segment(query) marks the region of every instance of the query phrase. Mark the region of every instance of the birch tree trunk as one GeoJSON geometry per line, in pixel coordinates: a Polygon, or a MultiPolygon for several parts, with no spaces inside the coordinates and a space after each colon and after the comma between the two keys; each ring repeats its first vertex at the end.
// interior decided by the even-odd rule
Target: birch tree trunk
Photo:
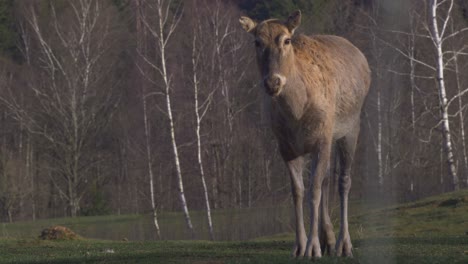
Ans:
{"type": "Polygon", "coordinates": [[[212,221],[208,190],[205,178],[202,156],[202,148],[200,131],[201,129],[201,122],[207,111],[211,102],[211,96],[208,97],[202,106],[199,105],[199,82],[197,72],[197,68],[198,64],[199,54],[197,54],[197,33],[194,29],[193,37],[192,54],[193,87],[194,91],[194,105],[196,120],[196,126],[197,150],[197,157],[200,174],[204,195],[207,219],[209,231],[210,236],[211,240],[215,240],[212,221]]]}
{"type": "Polygon", "coordinates": [[[33,168],[34,162],[33,164],[34,158],[34,148],[32,144],[31,143],[31,139],[29,135],[27,141],[26,165],[27,175],[31,182],[31,196],[32,200],[31,203],[32,217],[32,221],[36,221],[36,195],[35,190],[36,192],[35,177],[33,168]]]}
{"type": "MultiPolygon", "coordinates": [[[[156,10],[156,23],[151,23],[151,18],[146,17],[148,14],[143,13],[142,21],[146,29],[156,41],[156,51],[158,59],[152,59],[143,54],[144,61],[152,67],[160,77],[162,82],[162,93],[164,96],[166,107],[165,113],[167,116],[169,125],[172,149],[176,171],[178,194],[185,220],[192,237],[194,237],[194,231],[186,200],[183,181],[177,142],[176,138],[171,95],[171,84],[168,72],[167,47],[168,43],[176,29],[182,16],[171,16],[171,12],[169,7],[174,3],[170,0],[156,0],[158,1],[145,2],[146,6],[142,7],[140,11],[145,13],[145,10],[156,10]]],[[[151,79],[150,75],[146,74],[146,78],[151,79]]]]}
{"type": "MultiPolygon", "coordinates": [[[[414,137],[416,137],[415,124],[416,124],[415,109],[415,91],[417,87],[415,77],[416,64],[415,64],[414,60],[411,59],[409,60],[410,64],[410,83],[411,89],[410,93],[411,111],[411,123],[412,133],[414,137]]],[[[414,58],[414,53],[415,47],[414,36],[413,34],[409,37],[411,37],[409,50],[411,58],[414,58]]],[[[414,188],[415,176],[412,172],[410,175],[410,192],[413,196],[414,188]]],[[[412,155],[411,162],[415,161],[416,150],[412,150],[412,155]]]]}
{"type": "MultiPolygon", "coordinates": [[[[465,186],[468,186],[468,159],[467,152],[466,139],[465,132],[463,108],[464,108],[464,104],[462,98],[462,96],[458,96],[459,119],[460,127],[460,135],[462,143],[463,163],[463,168],[465,179],[465,186]]],[[[460,80],[459,66],[457,56],[454,57],[454,62],[456,81],[458,95],[461,95],[463,91],[462,92],[460,80]]]]}
{"type": "MultiPolygon", "coordinates": [[[[379,190],[382,190],[384,183],[384,172],[382,154],[382,99],[381,101],[382,92],[381,83],[377,83],[376,87],[377,93],[376,97],[377,117],[377,142],[374,143],[376,151],[377,157],[378,168],[377,181],[379,190]]],[[[379,77],[378,79],[383,79],[379,76],[381,76],[380,64],[383,59],[383,51],[377,44],[377,39],[374,27],[377,27],[377,23],[375,19],[372,19],[373,26],[370,31],[370,33],[372,40],[372,54],[375,59],[375,75],[379,77]]],[[[374,18],[378,16],[378,9],[375,9],[373,14],[374,18]]]]}
{"type": "Polygon", "coordinates": [[[156,229],[157,236],[160,240],[161,236],[158,220],[157,210],[155,198],[154,185],[154,177],[152,165],[152,161],[150,136],[150,132],[148,123],[147,108],[147,101],[144,93],[142,93],[143,109],[144,126],[145,134],[146,150],[147,166],[149,178],[150,192],[151,205],[152,211],[153,222],[156,229]]]}
{"type": "MultiPolygon", "coordinates": [[[[445,84],[444,75],[445,64],[444,63],[443,41],[442,41],[450,15],[450,10],[448,12],[440,32],[439,29],[437,13],[438,5],[438,0],[430,0],[430,27],[432,40],[435,46],[437,59],[436,66],[436,77],[438,85],[439,95],[439,102],[441,115],[443,140],[444,151],[446,155],[446,159],[449,177],[451,178],[452,190],[458,190],[459,186],[458,177],[456,171],[453,151],[452,144],[448,110],[448,103],[445,84]]],[[[451,6],[453,6],[453,0],[451,2],[451,6]]]]}
{"type": "MultiPolygon", "coordinates": [[[[192,237],[194,237],[194,231],[185,196],[180,161],[177,145],[176,139],[175,135],[174,122],[172,111],[170,92],[170,87],[165,76],[166,92],[166,98],[167,112],[170,125],[171,142],[173,150],[174,158],[176,169],[178,184],[179,197],[187,226],[191,233],[192,237]]],[[[165,69],[164,63],[162,68],[165,69]]],[[[163,54],[161,57],[164,58],[163,54]]]]}
{"type": "MultiPolygon", "coordinates": [[[[28,133],[27,141],[26,160],[26,172],[31,183],[31,207],[32,221],[36,221],[36,200],[35,173],[33,165],[34,165],[34,148],[31,142],[31,134],[28,133]]],[[[24,57],[27,66],[30,67],[31,65],[31,39],[30,35],[27,31],[24,21],[20,21],[18,27],[22,42],[20,48],[24,57]]],[[[22,123],[21,119],[20,121],[21,125],[22,123]]]]}
{"type": "Polygon", "coordinates": [[[382,120],[381,99],[381,90],[380,85],[377,89],[377,115],[378,129],[377,134],[378,132],[377,139],[377,147],[378,169],[378,186],[381,191],[384,185],[383,165],[382,156],[382,120]]]}
{"type": "Polygon", "coordinates": [[[81,198],[87,193],[90,182],[87,178],[90,170],[99,164],[99,156],[95,156],[94,142],[108,124],[118,102],[118,97],[108,79],[115,69],[113,61],[117,57],[109,51],[116,46],[110,40],[115,38],[109,26],[113,23],[114,6],[103,1],[91,0],[76,0],[72,1],[64,1],[59,4],[55,1],[48,2],[43,5],[50,13],[39,12],[36,5],[25,5],[24,13],[19,19],[23,19],[20,29],[24,43],[22,47],[28,66],[33,66],[37,72],[27,77],[27,94],[34,102],[34,106],[19,104],[17,96],[13,92],[8,99],[2,99],[14,118],[21,122],[31,135],[35,135],[45,140],[48,145],[46,156],[55,167],[48,168],[51,182],[67,205],[67,213],[73,217],[78,216],[81,198]],[[36,53],[29,54],[30,42],[34,41],[36,53]],[[56,5],[60,6],[61,12],[57,12],[56,5]],[[67,16],[61,11],[68,10],[67,16]]]}
{"type": "MultiPolygon", "coordinates": [[[[149,179],[150,195],[153,223],[155,227],[158,239],[162,238],[161,237],[157,211],[154,186],[154,178],[152,157],[151,146],[151,136],[149,123],[148,116],[147,101],[148,97],[147,98],[146,84],[144,80],[141,80],[140,84],[141,92],[141,97],[143,109],[144,133],[145,140],[145,144],[147,169],[149,179]]],[[[137,22],[136,23],[137,28],[138,40],[137,46],[139,54],[146,54],[146,40],[142,25],[140,9],[140,0],[136,0],[135,3],[137,12],[136,13],[137,22]]]]}

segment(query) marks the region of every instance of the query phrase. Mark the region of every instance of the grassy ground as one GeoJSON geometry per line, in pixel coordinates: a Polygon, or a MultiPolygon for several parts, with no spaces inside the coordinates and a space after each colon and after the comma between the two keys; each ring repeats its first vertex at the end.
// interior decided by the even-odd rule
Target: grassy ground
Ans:
{"type": "Polygon", "coordinates": [[[385,237],[409,237],[432,236],[468,236],[468,189],[456,192],[448,193],[441,195],[427,198],[411,203],[404,204],[378,209],[370,210],[350,218],[351,231],[353,232],[352,236],[362,238],[385,237]]]}
{"type": "MultiPolygon", "coordinates": [[[[468,190],[430,198],[413,203],[368,211],[352,217],[350,221],[354,248],[354,258],[350,259],[331,257],[325,257],[315,263],[468,263],[468,190]]],[[[17,239],[9,238],[0,239],[0,263],[194,263],[198,264],[239,263],[309,263],[309,261],[297,261],[290,259],[289,255],[293,240],[292,234],[287,233],[246,242],[171,241],[136,242],[110,241],[84,239],[76,241],[43,241],[36,238],[17,239]]]]}
{"type": "MultiPolygon", "coordinates": [[[[138,215],[114,215],[68,218],[41,219],[34,222],[26,221],[0,224],[0,238],[29,238],[40,233],[42,229],[55,225],[65,226],[87,238],[114,240],[121,240],[125,238],[131,241],[156,240],[154,226],[150,213],[138,215]]],[[[292,219],[292,207],[285,205],[266,208],[260,208],[220,210],[212,211],[215,232],[217,240],[228,241],[242,241],[263,236],[268,236],[279,233],[292,232],[291,223],[292,219]]],[[[184,240],[193,238],[187,229],[183,214],[176,212],[160,212],[158,217],[161,228],[161,235],[164,240],[184,240]]],[[[192,222],[196,232],[195,240],[209,240],[209,236],[206,221],[206,213],[202,211],[190,211],[192,222]]]]}
{"type": "MultiPolygon", "coordinates": [[[[135,242],[99,241],[95,240],[65,241],[14,240],[0,240],[0,262],[5,263],[182,263],[210,264],[227,263],[266,263],[272,264],[279,263],[305,263],[309,261],[296,261],[289,258],[289,253],[292,241],[286,240],[259,241],[253,242],[217,242],[193,241],[135,242]]],[[[445,263],[468,263],[468,237],[428,237],[426,238],[386,238],[355,240],[354,258],[350,259],[331,257],[325,257],[315,263],[445,263]]]]}

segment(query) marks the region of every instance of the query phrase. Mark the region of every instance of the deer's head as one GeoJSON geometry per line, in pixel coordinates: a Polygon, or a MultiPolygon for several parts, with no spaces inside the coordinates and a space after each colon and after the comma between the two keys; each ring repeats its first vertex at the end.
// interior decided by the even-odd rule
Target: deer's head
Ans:
{"type": "Polygon", "coordinates": [[[276,96],[280,94],[283,88],[287,84],[289,74],[294,62],[294,53],[292,37],[296,28],[300,25],[301,17],[300,11],[295,11],[290,15],[286,21],[281,21],[276,19],[266,20],[258,24],[248,17],[243,16],[239,20],[243,28],[254,36],[255,40],[255,45],[257,57],[257,61],[261,75],[263,79],[263,83],[267,93],[272,96],[276,96]]]}

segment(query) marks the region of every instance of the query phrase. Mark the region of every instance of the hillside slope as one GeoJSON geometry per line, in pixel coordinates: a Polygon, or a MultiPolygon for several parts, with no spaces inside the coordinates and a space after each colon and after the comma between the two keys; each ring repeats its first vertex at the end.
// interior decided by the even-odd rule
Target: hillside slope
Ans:
{"type": "Polygon", "coordinates": [[[380,237],[410,237],[433,236],[461,236],[468,235],[468,189],[456,192],[448,193],[423,199],[415,202],[388,207],[387,208],[371,210],[350,218],[350,224],[356,236],[361,238],[380,237]]]}

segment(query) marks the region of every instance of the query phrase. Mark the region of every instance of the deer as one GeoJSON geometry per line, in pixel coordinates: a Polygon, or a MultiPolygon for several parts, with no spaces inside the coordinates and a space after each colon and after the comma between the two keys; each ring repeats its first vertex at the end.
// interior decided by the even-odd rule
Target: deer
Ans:
{"type": "Polygon", "coordinates": [[[256,59],[268,102],[272,129],[277,140],[279,151],[289,171],[295,215],[295,244],[292,253],[293,257],[320,258],[325,252],[331,255],[352,257],[352,245],[349,233],[348,220],[348,198],[351,186],[351,170],[360,129],[360,117],[362,108],[370,87],[371,73],[367,60],[361,51],[345,38],[331,35],[307,35],[295,33],[301,22],[301,13],[298,9],[284,21],[277,19],[269,19],[258,23],[246,16],[241,16],[239,21],[243,29],[254,37],[256,59]],[[339,166],[338,187],[340,199],[340,228],[338,238],[336,240],[328,210],[328,199],[330,166],[335,157],[339,166]],[[307,201],[310,208],[310,230],[306,237],[303,212],[304,189],[303,171],[308,156],[312,165],[308,190],[307,201]]]}

